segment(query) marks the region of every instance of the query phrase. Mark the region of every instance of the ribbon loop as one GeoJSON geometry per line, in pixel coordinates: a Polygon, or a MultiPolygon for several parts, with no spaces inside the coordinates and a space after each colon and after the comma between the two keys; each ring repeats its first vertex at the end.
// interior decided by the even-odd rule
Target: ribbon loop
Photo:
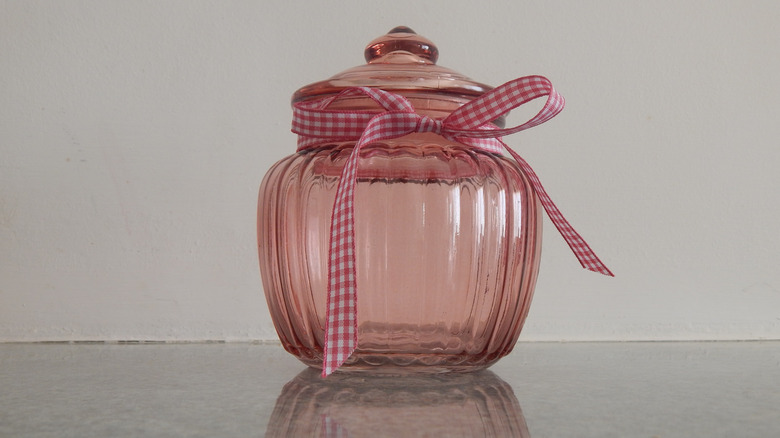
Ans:
{"type": "Polygon", "coordinates": [[[528,76],[508,82],[463,105],[441,121],[416,113],[410,102],[402,96],[379,89],[364,87],[349,88],[334,97],[294,104],[292,130],[299,135],[298,149],[303,150],[315,147],[329,141],[357,141],[343,169],[335,197],[331,222],[323,367],[322,376],[327,376],[343,364],[357,347],[357,295],[354,226],[354,194],[359,153],[362,147],[376,141],[399,137],[415,132],[430,132],[477,149],[497,153],[505,149],[528,176],[533,189],[551,220],[585,269],[610,276],[614,276],[564,217],[549,197],[533,169],[514,151],[501,141],[500,137],[525,130],[545,122],[557,115],[565,105],[563,97],[555,91],[549,80],[540,76],[528,76]],[[547,100],[541,110],[527,122],[511,128],[499,129],[490,122],[527,102],[547,95],[547,100]],[[368,97],[377,103],[384,111],[361,111],[330,109],[342,100],[362,96],[368,97]]]}
{"type": "Polygon", "coordinates": [[[528,76],[510,81],[467,103],[450,114],[444,121],[445,125],[455,127],[460,137],[489,138],[494,138],[512,134],[534,127],[549,120],[559,113],[565,106],[565,99],[554,90],[550,81],[542,76],[528,76]],[[544,106],[533,118],[524,123],[513,128],[486,130],[479,128],[506,114],[510,111],[528,102],[544,96],[549,96],[544,106]]]}

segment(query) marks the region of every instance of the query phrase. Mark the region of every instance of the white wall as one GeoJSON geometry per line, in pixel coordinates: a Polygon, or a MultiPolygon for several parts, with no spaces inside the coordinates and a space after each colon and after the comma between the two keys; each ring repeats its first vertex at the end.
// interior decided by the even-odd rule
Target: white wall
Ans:
{"type": "Polygon", "coordinates": [[[547,125],[507,138],[535,168],[559,206],[618,276],[614,280],[582,270],[548,220],[536,298],[522,340],[780,338],[780,171],[780,74],[780,3],[773,1],[439,1],[345,2],[263,1],[0,1],[0,341],[157,339],[161,340],[251,340],[276,338],[264,302],[255,251],[255,199],[260,179],[272,163],[293,151],[295,138],[289,131],[289,97],[297,88],[363,62],[363,45],[397,25],[407,25],[439,44],[441,64],[495,85],[523,75],[544,73],[567,99],[567,110],[547,125]]]}

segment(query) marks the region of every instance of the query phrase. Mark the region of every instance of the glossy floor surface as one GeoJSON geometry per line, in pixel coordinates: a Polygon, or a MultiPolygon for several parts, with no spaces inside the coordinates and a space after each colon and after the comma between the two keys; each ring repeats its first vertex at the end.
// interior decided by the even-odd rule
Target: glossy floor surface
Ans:
{"type": "Polygon", "coordinates": [[[258,436],[373,437],[463,436],[586,437],[780,437],[780,342],[759,342],[597,343],[523,343],[488,371],[462,375],[418,377],[374,377],[362,375],[335,375],[324,381],[276,345],[236,344],[0,344],[0,437],[254,437],[258,436]]]}

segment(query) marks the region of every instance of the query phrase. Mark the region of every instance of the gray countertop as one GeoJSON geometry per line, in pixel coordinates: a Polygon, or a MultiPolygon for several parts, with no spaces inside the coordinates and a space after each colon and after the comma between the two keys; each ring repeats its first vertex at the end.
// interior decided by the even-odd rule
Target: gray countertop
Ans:
{"type": "Polygon", "coordinates": [[[375,377],[360,375],[335,375],[325,381],[276,345],[239,344],[0,344],[0,437],[58,437],[169,436],[240,437],[251,436],[382,437],[449,436],[622,437],[780,437],[780,341],[751,342],[519,343],[512,354],[480,373],[432,377],[375,377]]]}

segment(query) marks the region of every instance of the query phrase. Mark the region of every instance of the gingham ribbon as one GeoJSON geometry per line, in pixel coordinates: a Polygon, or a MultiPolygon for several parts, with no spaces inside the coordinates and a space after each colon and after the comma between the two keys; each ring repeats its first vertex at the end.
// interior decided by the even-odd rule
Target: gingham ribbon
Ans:
{"type": "Polygon", "coordinates": [[[527,175],[546,212],[585,269],[610,276],[614,276],[559,211],[544,189],[537,175],[525,160],[499,139],[503,136],[513,134],[546,122],[562,110],[565,100],[554,89],[549,80],[540,76],[528,76],[511,81],[492,90],[460,107],[441,121],[416,113],[409,101],[402,96],[375,88],[361,87],[346,89],[336,96],[318,100],[300,102],[293,105],[292,131],[299,135],[298,150],[315,148],[325,142],[358,140],[342,172],[337,190],[331,219],[328,282],[323,368],[322,375],[327,376],[344,363],[357,346],[357,300],[354,227],[354,194],[359,153],[362,147],[373,142],[399,137],[412,133],[435,133],[447,139],[489,152],[501,153],[505,148],[527,175]],[[499,129],[490,122],[514,109],[541,96],[548,96],[545,105],[535,116],[523,124],[511,128],[499,129]],[[340,99],[367,96],[384,108],[383,112],[328,109],[331,104],[340,99]]]}

